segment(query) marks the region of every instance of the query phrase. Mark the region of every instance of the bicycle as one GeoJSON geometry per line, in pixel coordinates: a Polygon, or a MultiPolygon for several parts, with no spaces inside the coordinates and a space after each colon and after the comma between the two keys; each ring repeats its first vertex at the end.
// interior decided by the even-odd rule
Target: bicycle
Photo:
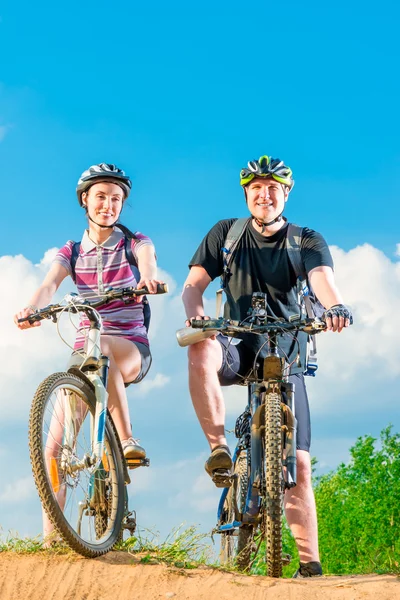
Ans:
{"type": "Polygon", "coordinates": [[[265,336],[267,352],[262,365],[262,377],[259,373],[258,354],[255,358],[252,370],[244,379],[243,384],[248,386],[248,400],[246,408],[236,421],[235,432],[238,442],[233,455],[233,472],[214,472],[214,482],[223,489],[217,512],[218,523],[212,533],[221,534],[221,563],[228,565],[236,564],[240,570],[249,571],[262,542],[266,541],[266,559],[268,576],[281,577],[284,562],[290,562],[290,557],[282,555],[282,515],[284,491],[296,486],[296,442],[295,385],[288,381],[290,366],[279,355],[278,335],[282,333],[291,334],[298,331],[315,334],[325,329],[325,323],[319,319],[305,318],[295,314],[289,321],[279,320],[267,323],[267,300],[265,294],[257,292],[252,295],[252,306],[246,319],[240,322],[222,318],[191,320],[192,329],[180,330],[177,335],[180,345],[188,345],[219,333],[232,337],[245,333],[265,336]],[[260,534],[257,547],[255,540],[257,530],[260,534]]]}
{"type": "MultiPolygon", "coordinates": [[[[136,515],[134,511],[129,511],[127,486],[130,482],[128,470],[150,465],[149,458],[125,460],[118,435],[108,409],[107,377],[110,361],[100,350],[101,316],[96,309],[118,299],[128,303],[138,296],[147,294],[149,290],[129,287],[117,290],[110,289],[96,301],[90,301],[75,294],[67,295],[65,303],[49,305],[21,320],[33,322],[50,319],[57,324],[61,313],[85,313],[90,323],[81,365],[69,368],[67,372],[60,372],[50,375],[39,385],[32,402],[29,423],[29,441],[30,457],[34,479],[43,507],[55,528],[69,547],[85,557],[97,557],[110,551],[121,538],[126,528],[132,536],[136,526],[136,515]]],[[[166,293],[168,289],[166,284],[158,284],[157,293],[166,293]]]]}

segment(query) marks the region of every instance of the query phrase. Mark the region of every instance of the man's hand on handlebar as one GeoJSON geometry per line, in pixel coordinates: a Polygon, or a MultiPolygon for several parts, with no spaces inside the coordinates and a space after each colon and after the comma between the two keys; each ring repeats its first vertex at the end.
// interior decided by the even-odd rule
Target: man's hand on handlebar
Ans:
{"type": "Polygon", "coordinates": [[[353,324],[353,317],[350,309],[346,306],[342,304],[338,304],[332,306],[324,312],[322,318],[326,324],[326,330],[340,333],[343,329],[348,327],[353,324]]]}
{"type": "MultiPolygon", "coordinates": [[[[190,317],[192,318],[186,320],[185,323],[186,327],[191,327],[192,325],[192,321],[195,320],[209,320],[212,318],[209,316],[201,315],[197,315],[193,317],[190,317]]],[[[217,334],[210,336],[209,340],[210,339],[215,340],[217,334]]]]}

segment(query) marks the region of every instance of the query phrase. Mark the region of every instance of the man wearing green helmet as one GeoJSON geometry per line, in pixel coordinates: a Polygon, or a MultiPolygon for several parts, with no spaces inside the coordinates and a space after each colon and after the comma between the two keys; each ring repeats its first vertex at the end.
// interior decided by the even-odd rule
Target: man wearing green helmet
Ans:
{"type": "MultiPolygon", "coordinates": [[[[250,215],[234,247],[227,277],[224,253],[228,233],[237,219],[220,220],[204,238],[189,264],[190,272],[184,286],[183,299],[187,317],[186,325],[190,326],[190,320],[204,318],[203,295],[210,282],[219,276],[223,277],[227,299],[223,316],[236,320],[246,319],[253,291],[267,293],[269,318],[283,319],[298,313],[297,278],[288,253],[288,223],[282,213],[294,183],[291,169],[278,159],[262,156],[257,160],[250,161],[239,175],[250,215]]],[[[255,355],[260,351],[260,364],[265,353],[263,336],[246,336],[233,342],[223,335],[219,335],[189,346],[189,387],[195,411],[209,443],[211,454],[204,467],[211,476],[216,469],[232,469],[232,460],[225,436],[225,410],[221,387],[240,383],[252,368],[255,355]]],[[[308,400],[303,375],[307,342],[307,335],[300,332],[296,337],[282,336],[279,345],[283,355],[291,366],[289,382],[295,383],[297,428],[297,486],[285,492],[285,513],[299,550],[300,562],[297,578],[322,575],[318,546],[317,518],[311,480],[310,442],[311,432],[308,400]]],[[[303,228],[299,245],[299,252],[304,270],[315,294],[325,309],[323,316],[329,331],[340,332],[352,323],[351,311],[344,305],[334,280],[332,258],[326,242],[320,234],[308,228],[303,228]]]]}

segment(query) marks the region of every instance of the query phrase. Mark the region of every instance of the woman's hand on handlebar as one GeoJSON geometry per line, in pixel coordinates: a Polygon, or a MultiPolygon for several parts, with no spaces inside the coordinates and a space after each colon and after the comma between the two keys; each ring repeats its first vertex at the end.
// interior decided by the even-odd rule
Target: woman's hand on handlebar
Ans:
{"type": "MultiPolygon", "coordinates": [[[[142,278],[139,282],[136,287],[138,289],[146,288],[147,289],[149,294],[156,294],[157,292],[157,286],[161,284],[163,285],[165,283],[159,280],[153,279],[142,278]]],[[[136,302],[142,302],[143,298],[142,296],[137,296],[135,299],[136,302]]]]}
{"type": "Polygon", "coordinates": [[[36,321],[32,323],[31,324],[28,320],[21,323],[18,323],[18,319],[21,319],[26,318],[35,313],[35,310],[31,307],[26,307],[21,311],[17,313],[14,317],[14,322],[17,326],[19,329],[23,330],[28,329],[42,325],[40,321],[36,321]]]}

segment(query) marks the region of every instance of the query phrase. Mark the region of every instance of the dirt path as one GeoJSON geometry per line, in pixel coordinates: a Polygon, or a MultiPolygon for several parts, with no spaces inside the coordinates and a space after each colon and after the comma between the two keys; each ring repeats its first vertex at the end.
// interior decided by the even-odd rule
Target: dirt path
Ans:
{"type": "Polygon", "coordinates": [[[368,576],[326,577],[310,580],[274,580],[269,578],[240,576],[211,569],[182,570],[159,565],[144,565],[125,553],[114,552],[95,561],[72,557],[49,557],[38,554],[32,556],[9,554],[0,554],[0,600],[149,600],[174,598],[180,600],[345,600],[400,600],[400,578],[393,576],[368,576]]]}

